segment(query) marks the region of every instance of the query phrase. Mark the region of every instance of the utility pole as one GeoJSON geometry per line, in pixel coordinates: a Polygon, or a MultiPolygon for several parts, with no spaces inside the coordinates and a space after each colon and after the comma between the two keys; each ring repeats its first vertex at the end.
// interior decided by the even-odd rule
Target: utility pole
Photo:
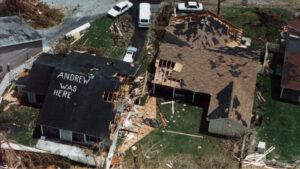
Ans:
{"type": "Polygon", "coordinates": [[[217,15],[220,15],[220,10],[221,0],[218,0],[217,15]]]}

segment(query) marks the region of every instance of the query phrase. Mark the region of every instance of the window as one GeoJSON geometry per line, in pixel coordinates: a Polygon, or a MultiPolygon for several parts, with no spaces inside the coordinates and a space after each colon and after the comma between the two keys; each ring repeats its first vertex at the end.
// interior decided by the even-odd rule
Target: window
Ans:
{"type": "Polygon", "coordinates": [[[4,72],[3,71],[3,65],[0,65],[0,73],[4,72]]]}
{"type": "Polygon", "coordinates": [[[141,19],[141,22],[148,23],[148,20],[146,19],[141,19]]]}
{"type": "Polygon", "coordinates": [[[43,126],[44,137],[45,136],[47,136],[53,138],[60,138],[59,134],[59,130],[51,127],[45,126],[43,126]]]}
{"type": "Polygon", "coordinates": [[[121,11],[121,10],[118,6],[114,6],[113,9],[115,9],[117,11],[121,11]]]}
{"type": "Polygon", "coordinates": [[[101,140],[99,138],[92,136],[86,135],[86,141],[89,142],[98,142],[101,140]]]}
{"type": "Polygon", "coordinates": [[[122,9],[122,11],[126,9],[128,6],[129,5],[125,5],[122,9]]]}
{"type": "Polygon", "coordinates": [[[77,133],[72,132],[72,141],[81,142],[83,143],[84,141],[83,134],[77,133]]]}

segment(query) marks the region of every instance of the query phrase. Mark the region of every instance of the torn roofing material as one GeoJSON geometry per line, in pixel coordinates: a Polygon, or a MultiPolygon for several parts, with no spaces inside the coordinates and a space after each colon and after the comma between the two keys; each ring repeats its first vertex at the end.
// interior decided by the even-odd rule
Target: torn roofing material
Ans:
{"type": "Polygon", "coordinates": [[[15,45],[25,43],[41,40],[42,40],[42,38],[37,31],[36,31],[29,25],[23,21],[20,17],[16,16],[10,16],[6,17],[0,17],[0,47],[15,45]]]}
{"type": "Polygon", "coordinates": [[[297,90],[299,90],[300,92],[300,39],[298,38],[288,37],[286,43],[286,48],[284,61],[282,74],[281,87],[286,88],[297,90]]]}
{"type": "Polygon", "coordinates": [[[182,16],[174,19],[170,25],[166,27],[166,33],[160,46],[158,58],[156,62],[156,72],[153,83],[179,88],[211,95],[208,111],[208,119],[223,118],[231,118],[238,122],[244,126],[250,127],[251,118],[255,86],[258,68],[259,50],[253,47],[244,48],[240,47],[231,48],[226,45],[240,38],[232,35],[232,31],[238,34],[242,32],[224,20],[212,15],[206,15],[204,12],[199,14],[187,15],[187,17],[182,16]],[[183,67],[178,71],[172,68],[164,69],[160,64],[160,60],[164,60],[166,63],[179,64],[183,67]],[[169,84],[164,81],[164,77],[171,79],[169,84]],[[177,81],[177,83],[173,85],[177,81]]]}
{"type": "Polygon", "coordinates": [[[109,122],[114,119],[114,111],[113,113],[114,104],[112,103],[105,102],[102,97],[104,92],[115,92],[119,91],[119,87],[123,84],[118,78],[114,76],[116,73],[134,77],[139,69],[140,65],[135,65],[117,60],[85,54],[75,53],[74,52],[65,56],[45,54],[42,54],[35,62],[29,73],[29,78],[27,82],[25,90],[45,96],[44,102],[41,109],[37,122],[37,124],[63,129],[98,137],[102,139],[109,139],[109,122]]]}

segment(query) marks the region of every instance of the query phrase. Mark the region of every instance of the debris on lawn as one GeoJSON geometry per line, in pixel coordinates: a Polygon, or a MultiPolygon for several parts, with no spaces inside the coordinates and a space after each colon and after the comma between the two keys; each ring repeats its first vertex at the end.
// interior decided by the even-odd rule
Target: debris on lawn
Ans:
{"type": "Polygon", "coordinates": [[[166,119],[159,106],[157,106],[158,108],[159,114],[163,125],[165,128],[168,124],[168,121],[166,119]]]}
{"type": "Polygon", "coordinates": [[[198,135],[190,134],[179,132],[174,131],[166,130],[167,133],[177,134],[182,135],[193,137],[199,138],[203,138],[203,136],[198,135]]]}
{"type": "Polygon", "coordinates": [[[260,91],[257,91],[257,95],[259,100],[265,102],[266,102],[266,99],[265,99],[260,91]]]}
{"type": "Polygon", "coordinates": [[[32,1],[26,0],[6,0],[5,3],[7,7],[7,9],[13,12],[19,13],[31,26],[37,29],[42,28],[46,28],[51,27],[57,25],[62,22],[64,18],[64,14],[57,9],[50,8],[47,4],[40,2],[40,0],[30,0],[32,1]]]}
{"type": "Polygon", "coordinates": [[[115,36],[114,39],[114,44],[118,47],[127,47],[133,34],[134,30],[135,29],[133,23],[132,25],[132,20],[130,16],[128,15],[124,15],[120,17],[116,20],[116,22],[111,25],[110,28],[109,27],[111,33],[115,36]]]}
{"type": "Polygon", "coordinates": [[[156,98],[154,97],[150,97],[148,101],[145,105],[146,106],[139,106],[135,105],[133,109],[135,111],[125,112],[122,116],[123,118],[127,116],[128,112],[129,114],[129,118],[124,120],[123,125],[123,130],[128,131],[129,133],[124,139],[124,140],[120,145],[118,148],[118,153],[123,153],[144,137],[154,130],[154,128],[146,124],[147,123],[143,124],[144,119],[151,119],[152,122],[156,121],[154,126],[157,127],[157,125],[159,125],[158,121],[156,119],[156,98]],[[147,116],[146,112],[150,112],[147,116]]]}

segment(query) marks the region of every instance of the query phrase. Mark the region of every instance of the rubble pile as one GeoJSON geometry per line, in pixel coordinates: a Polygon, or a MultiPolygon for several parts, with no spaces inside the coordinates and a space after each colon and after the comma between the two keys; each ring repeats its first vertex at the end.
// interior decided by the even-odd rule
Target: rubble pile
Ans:
{"type": "Polygon", "coordinates": [[[57,9],[53,9],[44,3],[43,3],[38,0],[5,0],[5,6],[6,4],[8,10],[12,11],[17,13],[22,17],[33,27],[37,29],[41,28],[45,28],[57,25],[57,24],[61,23],[64,17],[63,13],[62,13],[57,9]]]}
{"type": "Polygon", "coordinates": [[[110,30],[113,35],[115,35],[114,40],[114,44],[118,47],[126,47],[129,43],[134,31],[134,25],[133,25],[131,17],[127,15],[124,15],[117,19],[117,21],[110,26],[110,30]]]}

